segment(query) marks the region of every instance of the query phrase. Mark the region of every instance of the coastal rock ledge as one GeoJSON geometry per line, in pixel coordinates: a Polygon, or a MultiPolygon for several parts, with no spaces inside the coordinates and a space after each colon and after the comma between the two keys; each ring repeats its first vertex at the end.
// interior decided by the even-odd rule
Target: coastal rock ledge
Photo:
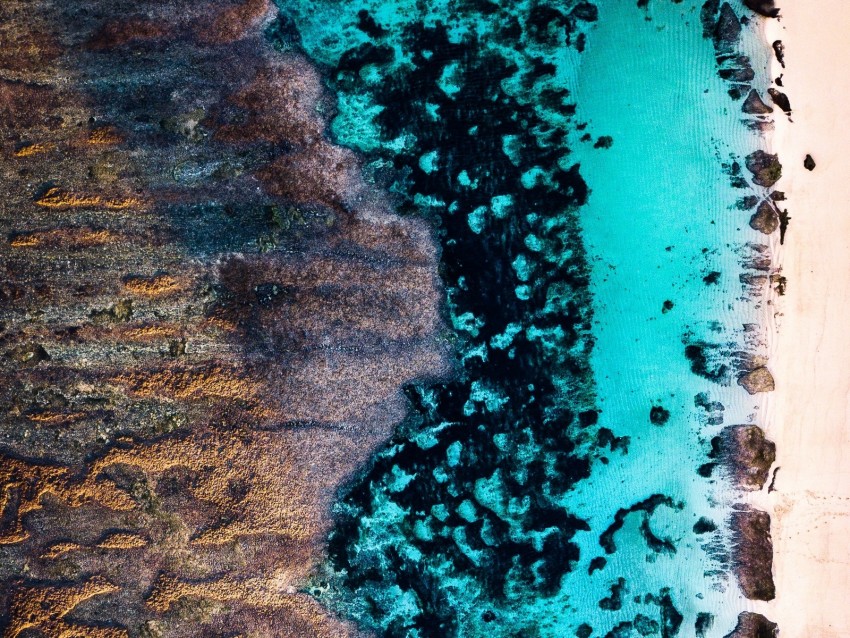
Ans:
{"type": "Polygon", "coordinates": [[[775,586],[772,573],[773,550],[770,529],[770,514],[741,503],[731,517],[731,525],[733,540],[733,569],[743,595],[751,600],[769,601],[775,599],[775,586]]]}
{"type": "Polygon", "coordinates": [[[757,613],[749,612],[742,612],[738,617],[738,622],[735,628],[731,633],[727,634],[724,638],[775,638],[778,634],[778,625],[772,622],[762,615],[757,613]]]}
{"type": "Polygon", "coordinates": [[[770,469],[775,461],[776,455],[776,447],[774,443],[766,438],[762,429],[755,425],[731,425],[724,428],[720,434],[721,442],[721,460],[731,473],[736,483],[741,489],[750,490],[761,490],[767,481],[770,469]]]}

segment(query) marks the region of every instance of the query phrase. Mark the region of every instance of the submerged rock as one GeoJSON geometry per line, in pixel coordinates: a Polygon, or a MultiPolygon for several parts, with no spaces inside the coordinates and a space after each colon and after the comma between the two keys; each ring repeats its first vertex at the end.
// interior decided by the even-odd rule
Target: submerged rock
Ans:
{"type": "Polygon", "coordinates": [[[810,154],[807,154],[804,160],[803,166],[809,171],[813,171],[816,166],[816,164],[813,158],[810,154]]]}
{"type": "Polygon", "coordinates": [[[780,9],[775,6],[775,0],[743,0],[746,7],[759,14],[766,17],[775,18],[779,16],[780,9]]]}
{"type": "Polygon", "coordinates": [[[778,634],[778,625],[770,621],[764,616],[760,614],[751,612],[742,612],[738,617],[738,622],[734,630],[723,638],[775,638],[778,634]]]}
{"type": "Polygon", "coordinates": [[[762,392],[769,392],[775,390],[775,382],[773,376],[767,368],[762,366],[754,369],[739,377],[738,384],[742,386],[751,395],[762,392]]]}
{"type": "Polygon", "coordinates": [[[770,154],[762,150],[757,150],[750,154],[745,159],[746,168],[753,174],[753,182],[758,185],[766,187],[771,187],[782,177],[782,167],[777,154],[770,154]]]}
{"type": "Polygon", "coordinates": [[[756,212],[751,217],[749,224],[751,228],[767,235],[771,234],[776,231],[779,226],[779,215],[774,205],[765,200],[760,203],[756,212]]]}
{"type": "Polygon", "coordinates": [[[719,46],[726,45],[728,46],[734,44],[740,36],[741,32],[741,24],[737,16],[729,3],[725,2],[721,7],[719,16],[715,25],[713,35],[715,44],[719,46]]]}
{"type": "Polygon", "coordinates": [[[770,531],[770,517],[768,513],[742,504],[731,516],[731,525],[733,541],[732,553],[733,569],[742,592],[748,599],[768,601],[775,599],[775,586],[772,573],[773,546],[770,531]]]}
{"type": "Polygon", "coordinates": [[[758,115],[762,115],[772,113],[773,109],[763,101],[756,90],[752,89],[745,100],[742,105],[742,111],[747,114],[758,115]]]}

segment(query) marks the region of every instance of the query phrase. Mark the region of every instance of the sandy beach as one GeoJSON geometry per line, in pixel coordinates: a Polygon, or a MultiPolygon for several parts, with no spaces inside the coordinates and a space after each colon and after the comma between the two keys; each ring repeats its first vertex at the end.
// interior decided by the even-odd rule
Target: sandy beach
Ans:
{"type": "Polygon", "coordinates": [[[850,635],[850,478],[850,331],[847,324],[850,295],[850,125],[846,120],[850,96],[850,76],[844,67],[849,51],[847,36],[850,25],[850,4],[844,0],[818,0],[814,3],[782,2],[782,19],[766,21],[767,42],[784,41],[787,69],[777,67],[793,108],[792,123],[778,113],[771,145],[784,165],[784,177],[776,187],[786,192],[791,222],[784,247],[775,246],[775,256],[788,282],[786,295],[773,300],[771,366],[777,381],[777,390],[766,398],[762,420],[769,437],[777,443],[777,474],[774,491],[758,504],[771,511],[777,598],[756,608],[778,624],[782,638],[845,638],[850,635]],[[811,154],[817,165],[811,173],[802,166],[806,154],[811,154]]]}

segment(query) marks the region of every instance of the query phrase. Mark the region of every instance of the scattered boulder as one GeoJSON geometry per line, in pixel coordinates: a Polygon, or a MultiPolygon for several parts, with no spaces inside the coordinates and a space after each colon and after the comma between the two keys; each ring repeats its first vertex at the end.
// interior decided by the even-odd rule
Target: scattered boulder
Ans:
{"type": "Polygon", "coordinates": [[[756,90],[752,88],[742,105],[742,111],[747,114],[756,115],[762,115],[772,113],[773,109],[763,101],[756,90]]]}
{"type": "Polygon", "coordinates": [[[782,177],[782,167],[776,154],[770,154],[762,150],[757,150],[747,156],[745,160],[747,169],[753,174],[753,182],[758,185],[765,187],[771,187],[782,177]]]}
{"type": "Polygon", "coordinates": [[[594,148],[599,149],[606,149],[610,148],[613,144],[613,137],[609,136],[600,136],[594,144],[594,148]]]}
{"type": "Polygon", "coordinates": [[[773,547],[770,532],[770,518],[769,513],[741,504],[731,515],[731,525],[733,540],[732,554],[733,568],[742,592],[747,599],[769,601],[775,599],[775,586],[772,573],[773,547]]]}
{"type": "Polygon", "coordinates": [[[723,638],[775,638],[778,634],[778,625],[770,621],[764,616],[760,614],[752,612],[742,612],[738,617],[737,627],[723,638]]]}
{"type": "Polygon", "coordinates": [[[571,12],[571,15],[578,20],[590,22],[594,22],[598,20],[598,8],[590,2],[582,1],[575,6],[571,12]]]}
{"type": "Polygon", "coordinates": [[[769,235],[776,231],[780,222],[778,213],[774,205],[767,200],[763,200],[759,205],[756,212],[752,215],[749,223],[750,227],[764,234],[769,235]]]}
{"type": "Polygon", "coordinates": [[[789,224],[790,218],[787,208],[779,213],[780,244],[783,245],[787,229],[789,224]]]}
{"type": "Polygon", "coordinates": [[[766,367],[762,366],[749,371],[740,377],[737,382],[751,395],[763,392],[770,392],[775,390],[775,382],[773,376],[766,367]]]}
{"type": "Polygon", "coordinates": [[[816,166],[816,164],[814,160],[810,154],[807,154],[804,160],[803,166],[809,171],[813,171],[816,166]]]}
{"type": "Polygon", "coordinates": [[[782,68],[785,68],[785,60],[784,56],[785,52],[785,47],[781,40],[777,40],[773,42],[772,47],[776,56],[777,60],[780,64],[782,68]]]}
{"type": "Polygon", "coordinates": [[[775,6],[775,0],[743,0],[745,6],[758,14],[766,17],[775,18],[779,16],[780,9],[775,6]]]}
{"type": "Polygon", "coordinates": [[[767,90],[774,103],[784,112],[790,115],[792,109],[791,108],[789,99],[787,95],[771,87],[767,90]]]}

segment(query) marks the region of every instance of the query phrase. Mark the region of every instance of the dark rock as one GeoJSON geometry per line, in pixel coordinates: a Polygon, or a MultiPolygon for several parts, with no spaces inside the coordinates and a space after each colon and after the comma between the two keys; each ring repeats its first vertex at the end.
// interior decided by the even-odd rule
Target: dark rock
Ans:
{"type": "Polygon", "coordinates": [[[775,0],[743,0],[745,6],[758,14],[766,17],[775,18],[779,16],[779,8],[775,7],[775,0]]]}
{"type": "Polygon", "coordinates": [[[703,27],[703,37],[708,38],[712,36],[715,26],[715,17],[719,9],[720,4],[720,0],[706,0],[702,6],[701,11],[701,20],[703,27]]]}
{"type": "Polygon", "coordinates": [[[721,272],[717,271],[712,271],[702,278],[705,285],[716,285],[720,282],[721,272]]]}
{"type": "Polygon", "coordinates": [[[776,56],[777,60],[780,64],[782,68],[785,68],[785,59],[784,55],[785,53],[785,49],[784,45],[781,40],[777,40],[773,42],[772,47],[776,56]]]}
{"type": "Polygon", "coordinates": [[[814,160],[810,154],[807,154],[804,160],[803,166],[809,171],[813,171],[816,166],[816,164],[814,160]]]}
{"type": "Polygon", "coordinates": [[[665,314],[671,310],[673,309],[674,305],[673,301],[669,300],[665,300],[662,305],[662,313],[665,314]]]}
{"type": "Polygon", "coordinates": [[[762,150],[757,150],[747,156],[745,161],[747,169],[753,174],[753,182],[758,185],[766,187],[771,187],[782,177],[782,167],[776,154],[770,154],[762,150]]]}
{"type": "Polygon", "coordinates": [[[751,600],[769,601],[775,599],[775,587],[772,574],[773,547],[770,532],[770,517],[768,513],[742,504],[731,516],[731,524],[733,540],[732,553],[733,570],[738,580],[742,593],[751,600]]]}
{"type": "Polygon", "coordinates": [[[716,45],[721,46],[730,46],[736,42],[740,36],[741,32],[741,25],[738,17],[728,2],[724,2],[720,9],[720,13],[713,32],[713,37],[716,45]]]}
{"type": "Polygon", "coordinates": [[[765,438],[763,430],[755,425],[732,425],[724,428],[720,435],[721,439],[721,461],[731,472],[735,479],[736,484],[743,489],[750,490],[761,490],[768,479],[769,471],[775,460],[775,444],[765,438]]]}
{"type": "Polygon", "coordinates": [[[738,617],[737,627],[723,638],[775,638],[778,634],[778,625],[770,621],[764,616],[760,614],[751,612],[742,612],[738,617]]]}
{"type": "Polygon", "coordinates": [[[590,638],[593,631],[593,628],[589,625],[585,623],[581,623],[576,630],[575,634],[577,638],[590,638]]]}
{"type": "Polygon", "coordinates": [[[707,633],[713,625],[714,617],[712,614],[705,612],[698,612],[695,624],[695,632],[696,638],[706,638],[707,633]]]}
{"type": "Polygon", "coordinates": [[[783,74],[779,74],[781,75],[774,80],[777,86],[784,87],[783,78],[783,74]]]}
{"type": "Polygon", "coordinates": [[[775,381],[768,369],[762,366],[752,370],[739,377],[738,384],[742,386],[751,395],[762,392],[769,392],[775,390],[775,381]]]}
{"type": "Polygon", "coordinates": [[[772,113],[773,109],[763,101],[756,90],[752,88],[742,105],[742,111],[747,114],[758,115],[762,115],[772,113]]]}
{"type": "Polygon", "coordinates": [[[755,79],[755,73],[751,66],[746,66],[738,68],[728,68],[719,70],[718,74],[720,78],[729,81],[740,83],[745,83],[750,82],[755,79]]]}
{"type": "Polygon", "coordinates": [[[772,100],[781,110],[790,115],[792,109],[787,95],[773,88],[769,88],[768,92],[772,100]]]}
{"type": "Polygon", "coordinates": [[[769,235],[776,231],[779,226],[779,216],[778,212],[773,204],[767,200],[763,200],[759,205],[757,211],[752,215],[749,223],[750,227],[764,234],[769,235]]]}
{"type": "Polygon", "coordinates": [[[603,569],[607,564],[607,559],[604,557],[594,557],[590,562],[588,568],[588,574],[591,575],[596,571],[603,569]]]}
{"type": "Polygon", "coordinates": [[[661,406],[653,406],[650,411],[650,422],[655,425],[662,426],[668,422],[670,416],[670,412],[666,409],[661,406]]]}
{"type": "Polygon", "coordinates": [[[754,195],[748,195],[738,200],[736,205],[739,210],[748,210],[756,207],[759,202],[759,197],[754,195]]]}
{"type": "Polygon", "coordinates": [[[784,244],[785,235],[789,224],[790,218],[789,214],[787,209],[783,210],[779,213],[780,229],[780,244],[784,244]]]}
{"type": "Polygon", "coordinates": [[[715,523],[706,517],[702,517],[694,524],[693,529],[694,533],[700,535],[711,532],[716,531],[717,527],[715,523]]]}
{"type": "Polygon", "coordinates": [[[782,191],[775,191],[771,192],[770,196],[773,201],[784,201],[786,198],[785,193],[782,191]]]}
{"type": "Polygon", "coordinates": [[[613,138],[610,136],[600,136],[594,144],[594,148],[599,149],[606,149],[610,148],[613,144],[613,138]]]}

